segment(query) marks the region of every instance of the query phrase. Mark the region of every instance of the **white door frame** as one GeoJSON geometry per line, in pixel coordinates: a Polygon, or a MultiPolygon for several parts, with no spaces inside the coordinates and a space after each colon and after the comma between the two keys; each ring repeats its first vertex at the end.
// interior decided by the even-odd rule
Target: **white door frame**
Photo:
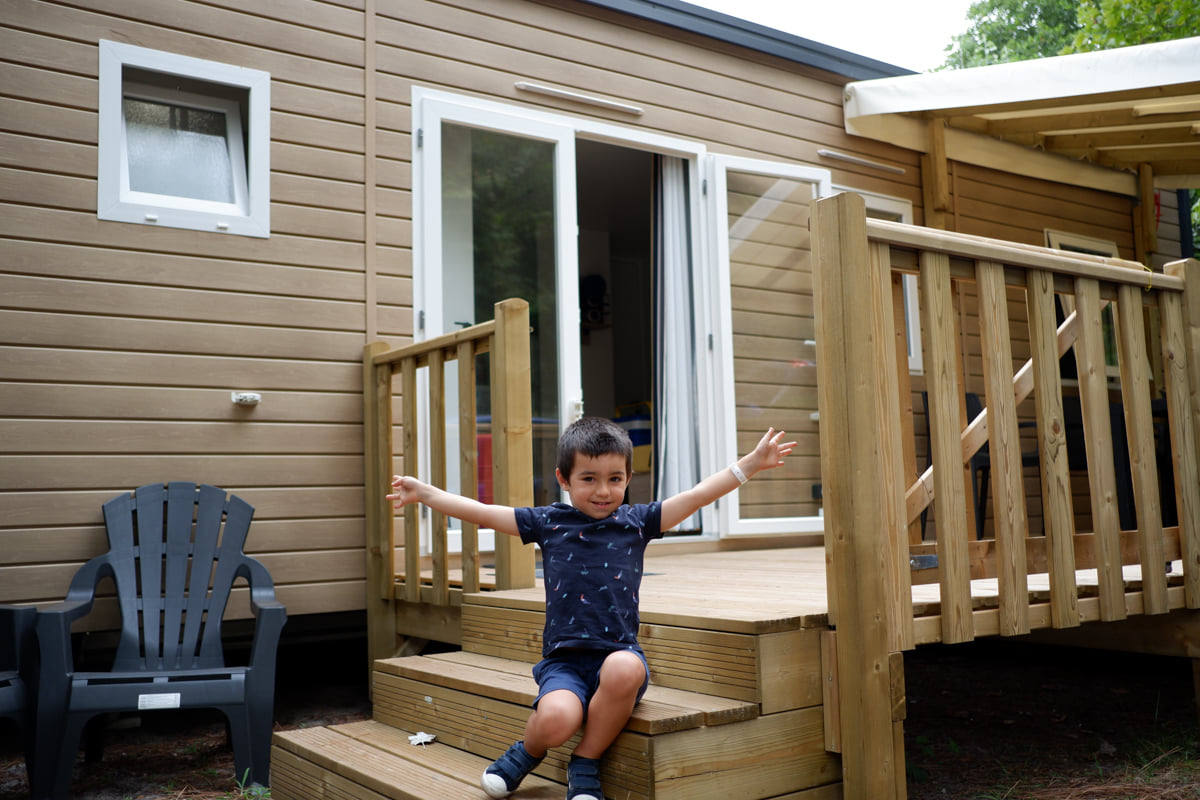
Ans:
{"type": "MultiPolygon", "coordinates": [[[[707,151],[704,144],[580,116],[573,116],[416,86],[412,90],[413,166],[413,269],[414,339],[418,342],[443,329],[441,271],[433,267],[441,262],[441,171],[440,122],[447,121],[556,143],[555,196],[558,302],[560,429],[572,420],[571,410],[583,403],[579,356],[563,358],[563,353],[579,353],[578,251],[574,141],[581,138],[685,159],[688,165],[694,281],[695,349],[697,356],[698,399],[701,469],[704,475],[719,469],[721,444],[715,434],[720,421],[716,403],[717,367],[712,358],[715,339],[714,289],[709,266],[712,262],[701,165],[707,151]],[[423,328],[417,323],[425,311],[423,328]]],[[[718,537],[717,511],[711,506],[701,511],[705,538],[718,537]]],[[[428,475],[428,447],[421,449],[421,474],[428,475]]]]}
{"type": "MultiPolygon", "coordinates": [[[[718,335],[714,337],[714,360],[718,366],[714,383],[719,394],[717,407],[722,411],[716,421],[720,428],[721,464],[733,463],[739,456],[737,442],[736,402],[733,343],[732,303],[730,279],[728,224],[727,171],[732,170],[795,180],[813,184],[815,198],[832,194],[831,172],[825,169],[794,164],[726,155],[709,155],[705,165],[709,179],[710,239],[712,243],[715,265],[714,271],[718,335]]],[[[821,516],[744,519],[740,518],[739,497],[736,491],[717,501],[721,530],[730,536],[824,531],[824,522],[821,516]]]]}

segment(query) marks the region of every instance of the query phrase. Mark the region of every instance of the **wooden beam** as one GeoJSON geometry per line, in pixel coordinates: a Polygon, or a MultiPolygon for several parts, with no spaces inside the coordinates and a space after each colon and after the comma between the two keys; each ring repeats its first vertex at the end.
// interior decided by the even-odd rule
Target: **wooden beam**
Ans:
{"type": "Polygon", "coordinates": [[[393,515],[385,496],[391,470],[392,448],[391,399],[391,368],[374,366],[373,356],[388,349],[384,342],[374,342],[364,347],[363,355],[364,425],[364,489],[365,515],[366,601],[368,644],[368,667],[377,658],[388,658],[394,653],[396,642],[396,628],[392,595],[394,566],[393,515]]]}
{"type": "Polygon", "coordinates": [[[1056,152],[1071,152],[1086,151],[1104,147],[1182,143],[1190,143],[1200,141],[1200,135],[1194,127],[1187,122],[1179,122],[1165,127],[1145,128],[1133,128],[1082,133],[1044,136],[1042,143],[1046,149],[1056,152]]]}
{"type": "MultiPolygon", "coordinates": [[[[1191,416],[1192,442],[1181,442],[1180,449],[1190,447],[1200,461],[1200,262],[1192,258],[1167,264],[1164,269],[1167,274],[1183,278],[1185,285],[1181,310],[1184,329],[1184,346],[1188,367],[1188,405],[1179,411],[1181,417],[1185,412],[1191,416]]],[[[1195,538],[1190,540],[1190,545],[1186,551],[1189,555],[1184,562],[1185,581],[1189,570],[1200,576],[1200,531],[1195,538]]],[[[1200,487],[1179,484],[1180,491],[1200,492],[1200,487]]]]}
{"type": "MultiPolygon", "coordinates": [[[[415,358],[405,358],[400,363],[403,404],[403,435],[405,466],[404,473],[414,475],[418,472],[418,461],[417,382],[415,358]]],[[[420,598],[420,513],[419,504],[413,503],[404,507],[405,574],[404,599],[409,602],[418,602],[420,598]]]]}
{"type": "MultiPolygon", "coordinates": [[[[495,304],[496,344],[491,356],[493,475],[496,502],[516,507],[533,506],[532,418],[529,319],[528,302],[518,299],[508,299],[495,304]]],[[[518,537],[498,535],[495,544],[496,566],[496,584],[498,589],[528,588],[535,586],[535,554],[532,546],[524,546],[518,537]]]]}
{"type": "MultiPolygon", "coordinates": [[[[445,362],[444,351],[440,349],[429,353],[428,385],[429,389],[428,423],[430,455],[430,482],[438,488],[445,490],[447,476],[445,362]]],[[[431,508],[431,540],[433,603],[439,606],[448,605],[449,591],[448,546],[448,520],[444,513],[431,508]]]]}
{"type": "Polygon", "coordinates": [[[1087,455],[1092,521],[1099,545],[1097,555],[1101,616],[1108,621],[1125,618],[1124,587],[1121,568],[1119,511],[1116,504],[1116,482],[1110,417],[1108,380],[1105,358],[1098,282],[1090,279],[1077,278],[1075,292],[1076,311],[1080,318],[1080,336],[1075,349],[1081,409],[1087,455]]]}
{"type": "Polygon", "coordinates": [[[1004,137],[1013,133],[1052,133],[1056,131],[1068,131],[1127,126],[1134,128],[1144,128],[1151,124],[1172,123],[1193,123],[1196,118],[1196,113],[1183,113],[1160,115],[1150,118],[1136,116],[1130,108],[1106,110],[1096,110],[1084,112],[1073,112],[990,120],[986,129],[990,135],[1004,137]]]}
{"type": "Polygon", "coordinates": [[[1025,543],[1028,533],[1020,437],[1011,378],[1012,355],[1006,291],[1002,264],[982,261],[977,266],[979,303],[980,347],[982,355],[988,414],[989,450],[992,466],[994,537],[997,543],[997,565],[1002,635],[1014,635],[1029,632],[1025,543]]]}
{"type": "Polygon", "coordinates": [[[928,120],[930,165],[932,170],[932,192],[933,206],[936,211],[950,211],[950,200],[949,173],[946,153],[945,134],[945,123],[943,119],[936,118],[928,120]]]}
{"type": "Polygon", "coordinates": [[[1147,254],[1157,252],[1157,218],[1155,202],[1154,175],[1153,170],[1149,164],[1142,163],[1138,167],[1139,207],[1138,212],[1141,216],[1144,241],[1143,246],[1147,254]]]}
{"type": "Polygon", "coordinates": [[[1043,522],[1048,542],[1051,594],[1052,623],[1054,627],[1071,627],[1079,624],[1073,545],[1074,519],[1063,415],[1059,361],[1056,343],[1053,277],[1049,272],[1035,271],[1028,276],[1027,296],[1031,353],[1033,364],[1039,461],[1042,483],[1043,522]]]}
{"type": "MultiPolygon", "coordinates": [[[[865,333],[862,309],[879,307],[885,290],[890,295],[890,275],[877,275],[868,251],[865,204],[857,194],[845,193],[814,202],[811,218],[814,303],[825,312],[818,316],[816,330],[822,476],[825,484],[826,536],[829,558],[827,585],[838,617],[837,661],[844,792],[845,800],[896,799],[895,746],[890,709],[888,581],[883,572],[890,569],[888,538],[903,541],[904,529],[877,498],[880,489],[900,485],[902,474],[892,474],[899,459],[885,456],[884,452],[900,453],[900,446],[882,450],[884,438],[899,436],[898,405],[894,396],[883,399],[882,358],[894,363],[890,345],[892,325],[865,333]]],[[[867,324],[877,324],[882,317],[871,312],[867,324]]]]}
{"type": "Polygon", "coordinates": [[[1143,320],[1142,291],[1131,286],[1122,286],[1118,296],[1118,354],[1131,474],[1139,529],[1142,539],[1142,567],[1146,614],[1166,613],[1166,580],[1161,567],[1164,562],[1162,551],[1162,522],[1149,387],[1150,377],[1143,320]]]}
{"type": "Polygon", "coordinates": [[[941,582],[943,642],[954,643],[972,639],[969,575],[966,548],[968,533],[966,510],[967,497],[962,466],[960,432],[962,428],[959,407],[963,396],[958,377],[949,260],[944,253],[924,251],[920,253],[920,276],[922,324],[927,358],[925,365],[930,419],[930,444],[932,455],[938,554],[942,572],[941,582]]]}
{"type": "Polygon", "coordinates": [[[944,210],[937,210],[934,187],[936,180],[932,158],[926,154],[921,154],[920,159],[922,198],[925,227],[945,230],[947,216],[944,210]]]}
{"type": "Polygon", "coordinates": [[[1162,312],[1162,343],[1165,385],[1174,469],[1174,489],[1185,567],[1185,595],[1188,608],[1200,608],[1200,571],[1194,568],[1200,561],[1200,472],[1195,433],[1193,428],[1189,391],[1189,355],[1182,306],[1182,298],[1173,293],[1164,295],[1159,302],[1162,312]]]}

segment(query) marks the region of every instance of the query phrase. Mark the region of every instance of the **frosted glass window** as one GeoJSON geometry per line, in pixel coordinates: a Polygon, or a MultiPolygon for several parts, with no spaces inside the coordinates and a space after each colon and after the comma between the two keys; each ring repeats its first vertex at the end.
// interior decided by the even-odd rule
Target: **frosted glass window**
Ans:
{"type": "Polygon", "coordinates": [[[99,115],[97,177],[97,217],[101,220],[267,238],[270,233],[270,74],[263,71],[144,48],[120,42],[99,41],[99,115]]]}
{"type": "Polygon", "coordinates": [[[232,165],[227,140],[226,114],[220,111],[192,108],[126,97],[123,106],[126,128],[130,190],[229,203],[235,202],[232,165]]]}

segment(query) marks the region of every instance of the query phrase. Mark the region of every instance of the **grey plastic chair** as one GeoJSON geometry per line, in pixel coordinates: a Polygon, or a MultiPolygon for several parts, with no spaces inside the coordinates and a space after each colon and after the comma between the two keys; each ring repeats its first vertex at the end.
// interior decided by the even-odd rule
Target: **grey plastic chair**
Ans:
{"type": "Polygon", "coordinates": [[[21,728],[28,779],[33,781],[34,695],[36,683],[35,660],[37,654],[35,640],[36,608],[0,605],[0,718],[12,719],[21,728]]]}
{"type": "Polygon", "coordinates": [[[269,753],[273,716],[276,648],[286,616],[284,607],[276,601],[273,583],[265,567],[242,551],[254,509],[216,486],[174,483],[144,485],[131,494],[121,494],[103,505],[110,551],[87,562],[74,576],[65,602],[39,612],[37,630],[41,656],[35,756],[36,783],[55,800],[67,799],[83,726],[100,713],[168,708],[217,708],[228,718],[237,778],[249,774],[249,783],[269,784],[269,753]],[[73,667],[70,626],[91,611],[101,579],[112,578],[123,624],[111,672],[77,672],[73,667]],[[250,583],[250,602],[256,621],[248,666],[226,666],[221,639],[221,622],[234,580],[240,576],[250,583]]]}

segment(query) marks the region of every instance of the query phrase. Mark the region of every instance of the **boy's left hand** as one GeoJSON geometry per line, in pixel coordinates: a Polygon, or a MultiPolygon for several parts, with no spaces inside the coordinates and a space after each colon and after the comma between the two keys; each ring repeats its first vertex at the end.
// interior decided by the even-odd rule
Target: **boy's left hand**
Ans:
{"type": "Polygon", "coordinates": [[[769,428],[748,456],[751,461],[746,471],[751,474],[783,465],[785,457],[791,453],[797,442],[795,441],[781,442],[785,432],[781,430],[776,432],[773,428],[769,428]]]}

